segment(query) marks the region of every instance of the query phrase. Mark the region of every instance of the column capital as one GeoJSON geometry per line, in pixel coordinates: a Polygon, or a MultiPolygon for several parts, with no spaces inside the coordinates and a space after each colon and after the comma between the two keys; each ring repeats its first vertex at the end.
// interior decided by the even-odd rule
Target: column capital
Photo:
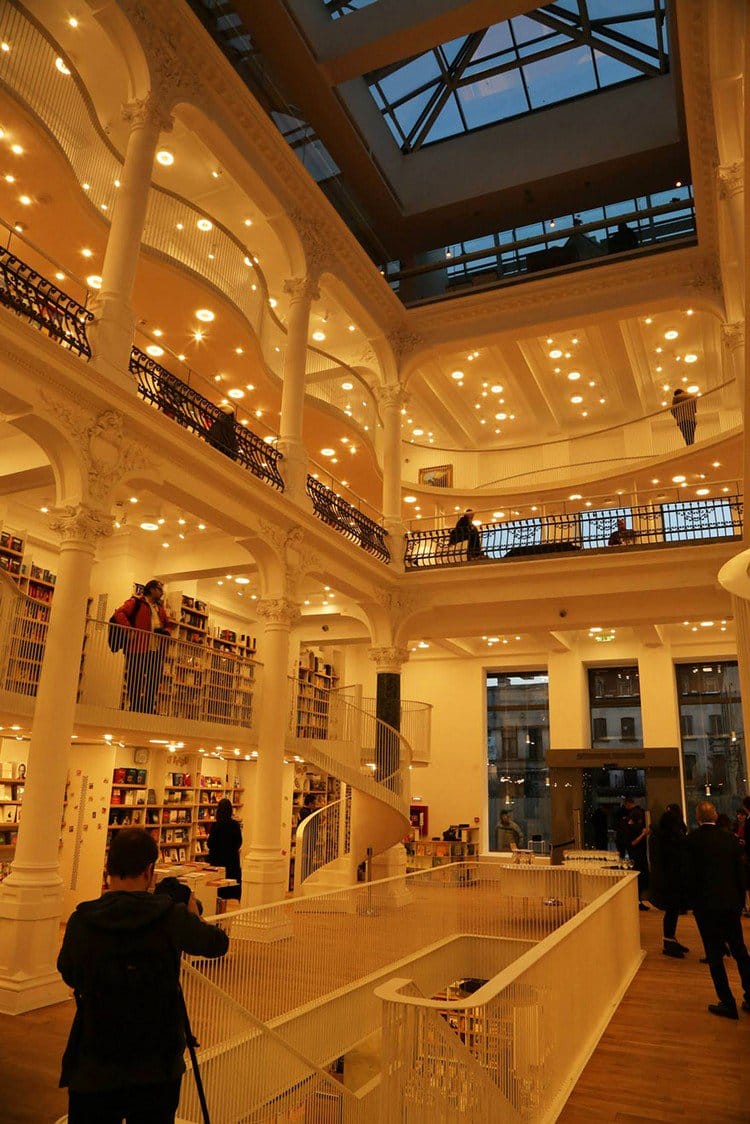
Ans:
{"type": "Polygon", "coordinates": [[[422,336],[412,331],[405,324],[397,324],[387,333],[387,338],[399,366],[402,360],[417,349],[424,341],[422,336]]]}
{"type": "Polygon", "coordinates": [[[734,322],[727,322],[722,324],[722,338],[728,349],[732,351],[745,346],[745,324],[744,320],[739,320],[734,322]]]}
{"type": "Polygon", "coordinates": [[[308,275],[316,281],[324,271],[331,268],[331,257],[329,248],[326,242],[321,238],[317,224],[311,220],[309,216],[302,211],[294,210],[290,216],[298,235],[304,251],[308,275]]]}
{"type": "Polygon", "coordinates": [[[261,599],[255,604],[255,609],[258,615],[267,626],[290,629],[299,621],[301,615],[299,605],[288,597],[261,599]]]}
{"type": "Polygon", "coordinates": [[[744,176],[743,165],[738,162],[727,165],[720,165],[717,169],[717,175],[719,194],[722,199],[729,199],[743,191],[744,187],[744,176]]]}
{"type": "Polygon", "coordinates": [[[369,657],[375,664],[378,673],[391,673],[400,674],[403,664],[407,662],[409,657],[408,649],[394,646],[370,648],[369,657]]]}
{"type": "Polygon", "coordinates": [[[148,125],[157,126],[159,131],[171,131],[174,123],[173,117],[164,101],[151,92],[146,96],[134,99],[122,106],[122,116],[129,124],[131,129],[148,125]]]}
{"type": "Polygon", "coordinates": [[[309,306],[313,301],[319,299],[320,294],[316,279],[309,275],[302,277],[295,277],[284,280],[282,288],[291,298],[291,303],[304,302],[309,306]]]}
{"type": "Polygon", "coordinates": [[[374,387],[374,393],[379,405],[387,409],[395,407],[399,409],[409,400],[409,396],[401,384],[386,384],[374,387]]]}
{"type": "Polygon", "coordinates": [[[113,517],[104,511],[90,507],[84,504],[67,505],[53,509],[50,514],[49,527],[61,536],[62,543],[71,542],[86,544],[95,547],[99,540],[113,534],[113,517]]]}

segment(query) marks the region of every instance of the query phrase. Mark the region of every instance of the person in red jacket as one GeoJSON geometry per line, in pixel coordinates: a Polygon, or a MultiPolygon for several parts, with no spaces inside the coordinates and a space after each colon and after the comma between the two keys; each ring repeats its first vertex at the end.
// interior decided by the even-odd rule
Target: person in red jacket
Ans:
{"type": "Polygon", "coordinates": [[[170,636],[170,625],[166,610],[162,603],[164,590],[160,580],[152,579],[144,587],[142,596],[131,597],[116,610],[114,617],[117,624],[129,630],[124,647],[126,666],[126,687],[131,710],[143,713],[156,713],[156,703],[165,652],[165,638],[170,636]]]}

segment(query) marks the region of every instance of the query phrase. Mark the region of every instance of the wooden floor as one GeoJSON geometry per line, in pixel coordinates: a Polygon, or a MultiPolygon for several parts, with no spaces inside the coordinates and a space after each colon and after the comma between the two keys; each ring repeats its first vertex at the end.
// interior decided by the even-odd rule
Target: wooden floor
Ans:
{"type": "MultiPolygon", "coordinates": [[[[706,1013],[706,1005],[714,999],[708,968],[699,964],[700,944],[692,918],[681,918],[678,935],[692,950],[683,962],[661,956],[661,914],[653,911],[640,917],[646,960],[614,1017],[560,1117],[560,1124],[652,1124],[682,1120],[695,1124],[749,1124],[750,1113],[750,1014],[741,1014],[739,1024],[717,1019],[706,1013]]],[[[57,1086],[60,1059],[74,1010],[70,1002],[14,1018],[4,1017],[0,1029],[0,1124],[51,1124],[65,1112],[65,1095],[57,1086]]],[[[736,995],[741,998],[733,963],[729,969],[736,995]]],[[[746,938],[750,944],[750,921],[746,921],[746,938]]]]}

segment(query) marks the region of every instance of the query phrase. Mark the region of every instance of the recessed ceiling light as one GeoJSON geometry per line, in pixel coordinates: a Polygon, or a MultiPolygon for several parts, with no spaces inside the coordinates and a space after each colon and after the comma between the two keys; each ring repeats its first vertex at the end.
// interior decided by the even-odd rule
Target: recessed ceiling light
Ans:
{"type": "Polygon", "coordinates": [[[353,324],[349,324],[348,327],[348,331],[352,332],[356,330],[355,325],[353,324]]]}
{"type": "Polygon", "coordinates": [[[31,205],[32,201],[28,195],[24,194],[19,197],[19,201],[22,205],[29,206],[31,205]]]}
{"type": "Polygon", "coordinates": [[[424,434],[424,430],[420,428],[416,428],[412,431],[414,436],[418,437],[423,435],[424,434]]]}
{"type": "Polygon", "coordinates": [[[69,76],[71,72],[67,66],[62,58],[58,56],[55,61],[55,66],[59,73],[63,75],[69,76]]]}
{"type": "Polygon", "coordinates": [[[153,532],[158,530],[159,525],[157,522],[149,521],[145,521],[140,524],[140,528],[145,531],[153,532]]]}
{"type": "Polygon", "coordinates": [[[335,449],[326,447],[321,449],[321,455],[328,457],[335,457],[335,449]]]}
{"type": "Polygon", "coordinates": [[[502,385],[496,384],[490,387],[492,393],[497,394],[502,394],[504,389],[502,385]]]}
{"type": "Polygon", "coordinates": [[[79,21],[75,17],[71,17],[67,20],[70,27],[76,29],[79,25],[79,21]]]}
{"type": "Polygon", "coordinates": [[[710,488],[702,488],[696,489],[696,495],[703,496],[708,495],[710,491],[710,488]]]}
{"type": "Polygon", "coordinates": [[[505,513],[502,511],[495,511],[497,512],[493,512],[493,519],[494,519],[498,520],[503,518],[505,513]]]}
{"type": "Polygon", "coordinates": [[[684,360],[686,364],[692,364],[696,362],[698,358],[697,354],[692,353],[688,353],[684,356],[684,360]]]}
{"type": "Polygon", "coordinates": [[[147,346],[145,350],[147,354],[155,358],[160,357],[164,355],[164,349],[158,345],[154,344],[147,346]]]}
{"type": "Polygon", "coordinates": [[[229,398],[236,399],[242,399],[244,396],[244,391],[239,388],[232,388],[227,392],[229,398]]]}
{"type": "Polygon", "coordinates": [[[686,388],[688,393],[693,394],[698,394],[700,387],[696,384],[692,384],[694,385],[690,385],[686,388]]]}
{"type": "Polygon", "coordinates": [[[457,381],[463,380],[464,376],[464,372],[460,370],[454,370],[451,375],[452,378],[457,381]]]}
{"type": "Polygon", "coordinates": [[[576,371],[570,371],[567,376],[570,381],[576,381],[580,379],[580,372],[576,371]]]}
{"type": "Polygon", "coordinates": [[[578,493],[574,493],[569,496],[569,500],[573,501],[582,499],[582,495],[578,493]]]}
{"type": "Polygon", "coordinates": [[[196,310],[195,317],[204,322],[208,323],[212,322],[215,318],[214,312],[206,308],[196,310]]]}
{"type": "Polygon", "coordinates": [[[63,281],[65,279],[65,275],[62,271],[57,271],[55,274],[56,279],[59,281],[63,281]]]}
{"type": "Polygon", "coordinates": [[[343,389],[349,391],[353,389],[353,383],[348,381],[341,383],[342,390],[343,389]]]}
{"type": "Polygon", "coordinates": [[[22,146],[16,143],[11,146],[11,151],[16,155],[22,155],[24,151],[22,146]]]}
{"type": "Polygon", "coordinates": [[[86,258],[91,258],[93,255],[93,251],[87,248],[83,248],[81,251],[82,256],[86,258]]]}
{"type": "Polygon", "coordinates": [[[234,579],[236,583],[242,585],[246,585],[250,583],[250,578],[243,576],[239,576],[234,579]]]}
{"type": "Polygon", "coordinates": [[[214,227],[211,221],[205,218],[198,219],[196,224],[198,228],[202,231],[209,231],[214,227]]]}
{"type": "Polygon", "coordinates": [[[679,334],[677,330],[672,329],[665,332],[664,334],[664,338],[671,341],[677,339],[679,334]]]}
{"type": "Polygon", "coordinates": [[[576,404],[580,404],[583,400],[582,395],[573,395],[570,399],[571,403],[576,404]]]}
{"type": "Polygon", "coordinates": [[[90,275],[86,277],[86,282],[89,288],[99,290],[102,286],[102,277],[98,275],[90,275]]]}
{"type": "Polygon", "coordinates": [[[320,342],[324,341],[327,338],[324,332],[320,330],[317,330],[312,333],[313,340],[320,342]]]}
{"type": "Polygon", "coordinates": [[[563,353],[561,349],[555,348],[549,352],[549,357],[552,359],[558,359],[562,357],[563,353]]]}
{"type": "Polygon", "coordinates": [[[156,158],[157,162],[166,167],[171,166],[174,162],[175,158],[172,152],[166,149],[161,149],[156,154],[156,158]]]}
{"type": "Polygon", "coordinates": [[[268,302],[270,307],[275,309],[276,308],[278,303],[276,299],[272,297],[268,297],[268,302]]]}
{"type": "Polygon", "coordinates": [[[507,419],[507,415],[505,412],[495,413],[495,419],[498,420],[503,421],[507,419]]]}
{"type": "Polygon", "coordinates": [[[202,342],[204,336],[202,330],[195,330],[192,334],[194,342],[202,342]]]}
{"type": "Polygon", "coordinates": [[[6,174],[4,178],[7,183],[12,184],[15,182],[15,177],[11,174],[6,174]]]}
{"type": "Polygon", "coordinates": [[[683,475],[676,475],[672,477],[672,483],[683,483],[687,478],[683,475]]]}
{"type": "Polygon", "coordinates": [[[403,497],[403,502],[408,504],[412,504],[416,503],[416,497],[412,495],[403,497]]]}

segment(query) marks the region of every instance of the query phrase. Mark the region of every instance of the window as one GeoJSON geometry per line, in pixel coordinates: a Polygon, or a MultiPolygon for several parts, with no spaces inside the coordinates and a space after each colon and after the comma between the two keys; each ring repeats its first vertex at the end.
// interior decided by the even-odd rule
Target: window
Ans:
{"type": "MultiPolygon", "coordinates": [[[[407,154],[429,144],[621,84],[669,72],[665,0],[640,0],[635,11],[630,0],[608,0],[604,7],[595,0],[570,0],[565,4],[551,4],[474,32],[363,76],[400,150],[407,154]]],[[[332,17],[348,14],[366,5],[370,0],[324,0],[332,17]]]]}
{"type": "Polygon", "coordinates": [[[738,665],[735,661],[715,661],[705,664],[699,663],[677,664],[676,670],[686,794],[689,822],[694,822],[696,805],[700,800],[710,799],[720,812],[733,816],[747,789],[743,723],[738,665]]]}
{"type": "Polygon", "coordinates": [[[643,745],[642,734],[639,675],[637,667],[622,666],[590,668],[588,674],[592,740],[592,748],[597,749],[635,748],[643,745]]]}
{"type": "Polygon", "coordinates": [[[487,674],[488,802],[489,848],[496,851],[500,842],[496,829],[502,811],[507,811],[521,830],[524,844],[536,834],[549,841],[550,819],[550,803],[546,759],[549,745],[548,696],[548,677],[546,671],[494,673],[487,674]]]}

